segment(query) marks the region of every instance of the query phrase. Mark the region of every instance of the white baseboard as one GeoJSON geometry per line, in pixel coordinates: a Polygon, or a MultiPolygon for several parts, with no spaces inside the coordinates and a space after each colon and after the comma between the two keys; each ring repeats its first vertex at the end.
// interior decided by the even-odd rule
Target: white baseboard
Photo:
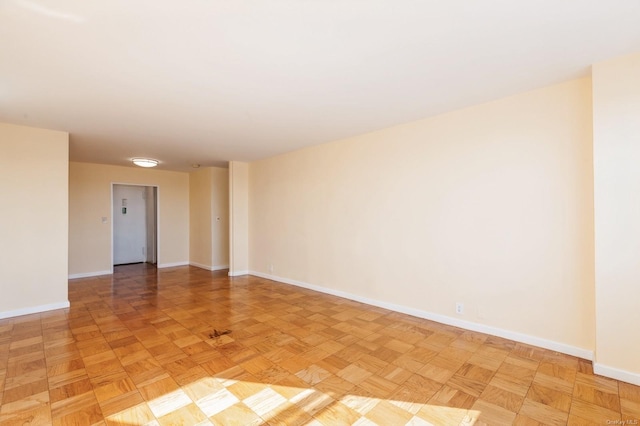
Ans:
{"type": "MultiPolygon", "coordinates": [[[[72,279],[85,278],[105,275],[109,275],[113,274],[113,270],[106,270],[102,271],[99,271],[83,273],[73,274],[68,275],[68,279],[72,279]]],[[[190,263],[188,262],[175,262],[173,263],[168,263],[158,264],[156,268],[165,268],[183,266],[188,266],[190,263]]],[[[212,267],[205,266],[199,264],[191,263],[193,266],[200,267],[204,269],[213,270],[225,269],[229,267],[222,265],[220,266],[213,266],[217,269],[211,269],[212,267]]]]}
{"type": "Polygon", "coordinates": [[[235,276],[239,276],[246,275],[250,274],[250,271],[246,270],[236,271],[232,271],[230,270],[228,274],[228,276],[234,277],[235,276]]]}
{"type": "Polygon", "coordinates": [[[182,266],[188,266],[190,262],[186,261],[181,261],[183,262],[164,263],[156,265],[158,269],[162,268],[166,268],[182,266]]]}
{"type": "Polygon", "coordinates": [[[594,373],[603,376],[622,381],[638,386],[640,386],[640,374],[631,372],[630,371],[622,370],[594,362],[593,367],[594,373]]]}
{"type": "Polygon", "coordinates": [[[538,337],[503,329],[447,316],[417,309],[385,302],[341,291],[263,273],[255,271],[250,271],[249,273],[256,276],[321,292],[398,312],[425,319],[457,327],[468,330],[487,334],[559,352],[589,360],[593,360],[593,351],[538,337]]]}
{"type": "Polygon", "coordinates": [[[84,273],[70,274],[69,273],[68,279],[72,279],[85,278],[112,274],[112,270],[106,270],[102,271],[97,271],[84,273]]]}
{"type": "Polygon", "coordinates": [[[215,271],[227,269],[229,268],[229,265],[223,265],[211,266],[202,264],[195,262],[189,262],[190,265],[196,267],[207,270],[211,271],[215,271]]]}
{"type": "Polygon", "coordinates": [[[9,311],[0,312],[0,319],[2,319],[25,315],[37,313],[44,312],[52,310],[68,308],[71,306],[69,301],[62,302],[56,303],[25,308],[9,311]]]}
{"type": "Polygon", "coordinates": [[[229,269],[229,265],[227,264],[228,265],[223,265],[213,266],[211,270],[214,271],[229,269]]]}

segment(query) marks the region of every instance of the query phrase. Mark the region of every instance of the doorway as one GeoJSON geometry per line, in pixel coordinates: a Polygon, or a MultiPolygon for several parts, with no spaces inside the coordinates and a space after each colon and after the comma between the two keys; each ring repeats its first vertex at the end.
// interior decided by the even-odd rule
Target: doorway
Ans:
{"type": "Polygon", "coordinates": [[[112,184],[112,212],[113,222],[112,239],[113,245],[112,262],[113,266],[137,263],[144,263],[157,264],[157,187],[153,186],[122,184],[112,184]]]}

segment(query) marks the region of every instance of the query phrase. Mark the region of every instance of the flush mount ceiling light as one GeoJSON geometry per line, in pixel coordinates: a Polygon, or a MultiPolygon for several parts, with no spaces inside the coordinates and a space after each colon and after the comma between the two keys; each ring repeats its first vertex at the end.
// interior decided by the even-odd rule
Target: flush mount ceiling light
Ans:
{"type": "Polygon", "coordinates": [[[135,165],[142,167],[149,168],[157,166],[159,162],[157,160],[144,158],[133,158],[132,161],[135,165]]]}

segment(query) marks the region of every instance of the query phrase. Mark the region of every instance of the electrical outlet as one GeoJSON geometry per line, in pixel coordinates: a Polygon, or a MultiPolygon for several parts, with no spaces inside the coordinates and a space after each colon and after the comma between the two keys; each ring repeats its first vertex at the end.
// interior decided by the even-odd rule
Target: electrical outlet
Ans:
{"type": "Polygon", "coordinates": [[[456,313],[460,315],[464,314],[464,304],[461,302],[457,302],[456,305],[456,313]]]}
{"type": "Polygon", "coordinates": [[[271,264],[269,264],[268,268],[270,273],[272,273],[274,268],[273,269],[273,265],[271,264]]]}

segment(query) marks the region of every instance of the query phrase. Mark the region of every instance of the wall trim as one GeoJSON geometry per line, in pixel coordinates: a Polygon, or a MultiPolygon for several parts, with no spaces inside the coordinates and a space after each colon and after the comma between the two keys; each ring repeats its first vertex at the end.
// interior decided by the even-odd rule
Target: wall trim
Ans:
{"type": "Polygon", "coordinates": [[[211,271],[215,271],[227,269],[229,268],[229,265],[224,265],[210,266],[195,262],[189,262],[189,265],[203,269],[211,271]]]}
{"type": "Polygon", "coordinates": [[[603,376],[632,384],[640,387],[640,374],[624,370],[619,369],[598,363],[594,362],[593,367],[594,373],[603,376]]]}
{"type": "MultiPolygon", "coordinates": [[[[173,263],[169,263],[157,264],[157,268],[165,268],[181,266],[186,266],[190,265],[209,270],[213,271],[218,270],[227,269],[229,265],[223,265],[215,266],[211,267],[191,262],[175,262],[173,263]]],[[[106,275],[112,275],[114,271],[110,270],[105,270],[103,271],[88,272],[86,273],[70,274],[67,279],[74,279],[92,277],[106,275]]]]}
{"type": "Polygon", "coordinates": [[[490,326],[417,309],[395,304],[380,301],[342,291],[315,285],[299,281],[267,274],[255,271],[249,271],[251,275],[305,288],[316,291],[348,299],[425,319],[468,330],[487,334],[543,348],[589,360],[594,360],[593,351],[538,337],[490,326]]]}
{"type": "Polygon", "coordinates": [[[182,266],[188,266],[190,262],[186,261],[180,261],[182,262],[163,263],[162,264],[158,263],[157,266],[158,269],[165,268],[175,267],[182,266]]]}
{"type": "Polygon", "coordinates": [[[105,275],[109,275],[113,274],[113,270],[105,270],[103,271],[97,271],[84,273],[70,274],[68,275],[68,279],[72,279],[85,278],[99,276],[105,275]]]}
{"type": "MultiPolygon", "coordinates": [[[[231,269],[228,273],[228,276],[234,277],[235,276],[250,275],[248,274],[255,275],[251,271],[245,270],[237,271],[233,271],[232,273],[231,269]]],[[[279,280],[274,280],[277,281],[279,280]]]]}
{"type": "Polygon", "coordinates": [[[25,308],[9,311],[0,312],[0,319],[2,319],[43,312],[60,309],[69,308],[70,306],[70,301],[65,301],[51,304],[42,305],[25,308]]]}

